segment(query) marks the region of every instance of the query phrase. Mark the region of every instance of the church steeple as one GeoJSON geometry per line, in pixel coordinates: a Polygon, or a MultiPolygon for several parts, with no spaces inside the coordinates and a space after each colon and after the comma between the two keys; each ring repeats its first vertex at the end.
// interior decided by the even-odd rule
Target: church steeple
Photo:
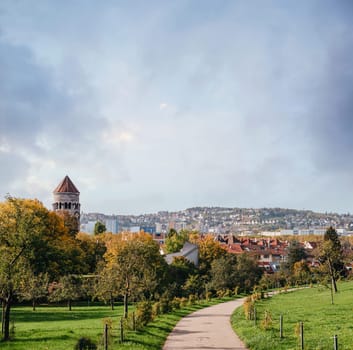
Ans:
{"type": "Polygon", "coordinates": [[[71,215],[77,218],[79,226],[80,214],[80,206],[79,197],[80,193],[67,174],[65,177],[53,191],[54,201],[53,206],[53,210],[57,212],[67,212],[71,215]]]}

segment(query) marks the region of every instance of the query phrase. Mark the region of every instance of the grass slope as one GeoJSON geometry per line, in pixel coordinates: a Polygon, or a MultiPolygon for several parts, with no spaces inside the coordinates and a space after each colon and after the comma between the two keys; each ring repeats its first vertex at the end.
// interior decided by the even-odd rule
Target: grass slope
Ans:
{"type": "Polygon", "coordinates": [[[256,311],[258,320],[255,327],[254,321],[245,320],[243,309],[242,307],[236,310],[232,317],[232,325],[236,332],[251,350],[294,350],[299,349],[298,324],[301,320],[304,324],[304,338],[306,350],[316,350],[333,349],[333,337],[336,333],[338,337],[339,350],[353,350],[353,282],[341,282],[339,285],[339,291],[334,297],[334,305],[331,304],[330,290],[318,287],[300,290],[294,292],[284,293],[256,302],[256,311]],[[270,312],[272,319],[272,325],[268,330],[264,330],[261,324],[266,311],[270,312]],[[283,320],[284,339],[279,339],[279,322],[280,314],[283,314],[283,320]]]}
{"type": "Polygon", "coordinates": [[[215,299],[207,302],[206,301],[160,316],[150,323],[141,331],[127,331],[125,334],[126,341],[120,345],[120,334],[119,327],[120,321],[123,311],[121,306],[116,307],[114,311],[110,310],[108,306],[75,306],[71,312],[65,307],[38,307],[34,313],[30,307],[16,307],[12,309],[11,317],[14,322],[15,332],[13,338],[10,342],[0,342],[0,350],[68,350],[73,349],[78,339],[82,337],[89,337],[99,345],[98,349],[102,349],[103,318],[111,318],[113,322],[112,341],[110,349],[143,349],[154,350],[161,349],[168,335],[180,319],[193,311],[225,301],[230,299],[215,299]]]}

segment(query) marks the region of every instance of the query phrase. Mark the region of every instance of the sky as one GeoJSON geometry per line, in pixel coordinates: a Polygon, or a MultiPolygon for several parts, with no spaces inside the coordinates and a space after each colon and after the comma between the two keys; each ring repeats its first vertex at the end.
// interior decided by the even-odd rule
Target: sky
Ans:
{"type": "Polygon", "coordinates": [[[250,0],[100,1],[82,0],[42,1],[1,0],[0,5],[0,196],[2,201],[7,194],[18,197],[37,198],[50,208],[52,201],[52,191],[67,174],[80,191],[81,208],[85,212],[101,212],[107,214],[141,214],[165,210],[174,211],[196,206],[251,207],[280,207],[344,213],[353,211],[353,1],[303,0],[276,1],[250,0]]]}

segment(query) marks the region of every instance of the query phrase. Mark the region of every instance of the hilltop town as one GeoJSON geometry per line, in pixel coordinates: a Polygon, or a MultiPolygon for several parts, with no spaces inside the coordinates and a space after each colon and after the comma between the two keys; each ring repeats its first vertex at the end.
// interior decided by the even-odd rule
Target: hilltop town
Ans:
{"type": "Polygon", "coordinates": [[[258,209],[248,208],[197,207],[173,212],[161,211],[154,214],[132,215],[107,215],[99,213],[83,213],[81,217],[81,229],[85,232],[93,232],[94,224],[98,221],[104,222],[108,231],[115,233],[122,231],[131,231],[136,232],[141,230],[162,236],[172,228],[178,231],[183,229],[196,230],[202,233],[231,234],[247,236],[252,235],[266,235],[264,236],[323,234],[329,225],[335,227],[339,234],[350,234],[353,229],[353,214],[319,213],[308,210],[302,210],[275,208],[262,208],[258,209]]]}

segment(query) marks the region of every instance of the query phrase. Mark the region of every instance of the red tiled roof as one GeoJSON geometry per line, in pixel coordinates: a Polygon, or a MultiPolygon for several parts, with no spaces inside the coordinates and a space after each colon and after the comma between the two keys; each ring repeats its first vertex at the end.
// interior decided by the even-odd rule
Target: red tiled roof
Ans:
{"type": "Polygon", "coordinates": [[[238,254],[244,253],[244,252],[240,244],[239,243],[235,243],[233,244],[229,244],[227,248],[227,250],[229,253],[233,253],[238,254]]]}
{"type": "Polygon", "coordinates": [[[61,182],[55,189],[53,192],[56,193],[80,193],[69,177],[66,175],[64,179],[61,182]]]}

